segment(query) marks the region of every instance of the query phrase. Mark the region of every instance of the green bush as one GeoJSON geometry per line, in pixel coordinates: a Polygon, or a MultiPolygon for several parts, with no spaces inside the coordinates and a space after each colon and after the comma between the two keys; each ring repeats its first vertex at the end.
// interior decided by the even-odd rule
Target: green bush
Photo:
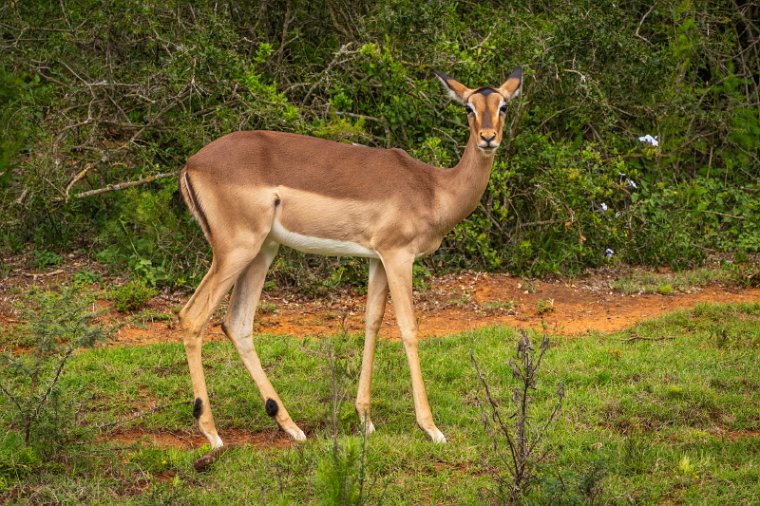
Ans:
{"type": "Polygon", "coordinates": [[[147,285],[145,281],[141,279],[137,279],[128,282],[116,289],[112,293],[112,298],[114,302],[114,307],[121,312],[132,312],[143,308],[151,298],[157,294],[156,289],[147,285]]]}
{"type": "MultiPolygon", "coordinates": [[[[137,188],[80,199],[75,194],[112,183],[179,170],[191,154],[220,135],[240,129],[275,129],[385,147],[400,147],[429,163],[449,167],[457,161],[466,140],[466,121],[460,107],[446,100],[431,70],[440,69],[471,85],[496,84],[518,63],[525,68],[524,95],[510,107],[507,130],[488,191],[474,214],[454,231],[426,267],[507,270],[523,274],[575,273],[610,262],[688,267],[716,252],[760,252],[758,75],[760,67],[755,24],[742,5],[709,0],[666,0],[662,2],[550,2],[539,5],[471,2],[388,0],[373,2],[289,4],[288,8],[226,1],[197,5],[169,3],[90,0],[79,4],[12,2],[0,7],[6,26],[0,61],[0,221],[0,250],[14,253],[29,245],[50,252],[85,246],[114,269],[127,268],[150,284],[196,283],[207,266],[207,245],[182,204],[172,177],[137,188]],[[657,135],[659,146],[646,146],[636,139],[645,134],[657,135]]],[[[299,283],[322,276],[337,263],[286,254],[276,268],[281,281],[299,283]]],[[[350,262],[337,264],[358,273],[350,262]]]]}

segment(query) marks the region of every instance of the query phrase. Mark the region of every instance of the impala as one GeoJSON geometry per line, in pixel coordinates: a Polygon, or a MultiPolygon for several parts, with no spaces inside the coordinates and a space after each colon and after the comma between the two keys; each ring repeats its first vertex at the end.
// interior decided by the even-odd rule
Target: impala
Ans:
{"type": "Polygon", "coordinates": [[[521,92],[522,72],[519,66],[500,87],[469,88],[443,74],[436,74],[450,96],[465,107],[471,134],[460,162],[452,169],[439,169],[410,157],[405,151],[343,144],[306,136],[270,131],[240,131],[217,139],[192,156],[180,173],[179,185],[185,201],[213,249],[213,260],[208,272],[179,315],[195,398],[193,413],[213,449],[224,445],[214,424],[201,359],[202,338],[211,314],[231,287],[233,292],[221,329],[233,343],[262,396],[266,412],[295,440],[305,440],[304,433],[293,421],[266,374],[255,351],[252,336],[254,315],[269,267],[281,244],[312,254],[367,257],[369,261],[365,340],[356,404],[359,417],[367,433],[375,430],[370,418],[370,388],[376,340],[389,290],[411,373],[412,391],[417,423],[434,442],[445,442],[445,437],[434,423],[421,373],[412,296],[412,266],[416,258],[436,251],[444,236],[475,209],[486,188],[496,149],[501,142],[507,103],[521,92]]]}

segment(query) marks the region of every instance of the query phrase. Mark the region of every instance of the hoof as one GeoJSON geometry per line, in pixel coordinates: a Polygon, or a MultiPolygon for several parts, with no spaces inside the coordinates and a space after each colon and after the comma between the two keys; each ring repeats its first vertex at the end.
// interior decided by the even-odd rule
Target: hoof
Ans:
{"type": "Polygon", "coordinates": [[[221,449],[224,445],[222,440],[217,433],[212,435],[206,435],[206,436],[210,443],[212,450],[221,449]]]}
{"type": "Polygon", "coordinates": [[[368,435],[374,433],[376,429],[372,421],[371,420],[368,420],[360,422],[360,429],[362,434],[364,435],[368,435]]]}
{"type": "Polygon", "coordinates": [[[446,439],[444,435],[441,431],[434,427],[430,429],[424,429],[432,441],[436,443],[446,443],[446,439]]]}
{"type": "Polygon", "coordinates": [[[301,429],[297,427],[291,428],[283,428],[292,438],[293,440],[298,441],[306,441],[306,436],[301,429]]]}

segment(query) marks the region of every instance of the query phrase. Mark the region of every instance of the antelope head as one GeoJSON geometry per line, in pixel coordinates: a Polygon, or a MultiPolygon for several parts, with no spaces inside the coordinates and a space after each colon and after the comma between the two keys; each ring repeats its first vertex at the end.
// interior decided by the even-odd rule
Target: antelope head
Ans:
{"type": "Polygon", "coordinates": [[[441,82],[451,98],[464,106],[467,113],[471,136],[484,156],[491,156],[501,143],[505,116],[508,102],[520,94],[522,83],[522,69],[518,66],[499,88],[485,87],[472,89],[444,74],[436,72],[436,75],[441,82]]]}

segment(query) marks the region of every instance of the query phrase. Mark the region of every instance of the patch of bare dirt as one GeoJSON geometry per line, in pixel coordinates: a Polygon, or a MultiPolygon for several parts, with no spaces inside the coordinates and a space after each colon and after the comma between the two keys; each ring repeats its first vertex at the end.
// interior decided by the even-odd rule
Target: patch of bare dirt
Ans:
{"type": "MultiPolygon", "coordinates": [[[[569,336],[598,332],[612,332],[628,328],[638,322],[681,309],[690,309],[701,303],[735,303],[760,301],[760,289],[735,289],[714,285],[695,290],[691,293],[627,295],[611,291],[607,282],[593,278],[561,282],[528,281],[506,275],[468,273],[446,276],[433,280],[431,289],[415,295],[420,337],[443,336],[493,325],[502,325],[518,328],[546,329],[551,334],[569,336]]],[[[342,332],[363,333],[364,296],[342,292],[315,300],[302,299],[292,294],[264,295],[255,324],[255,332],[281,335],[306,336],[324,336],[342,332]]],[[[181,337],[173,325],[166,322],[147,322],[141,327],[129,325],[119,331],[116,342],[126,344],[179,341],[181,337]]],[[[383,322],[381,337],[391,339],[400,338],[390,300],[383,322]]],[[[208,331],[208,339],[223,338],[220,315],[213,319],[208,331]]]]}
{"type": "MultiPolygon", "coordinates": [[[[557,335],[571,336],[597,332],[611,332],[628,328],[640,321],[678,310],[692,308],[701,303],[735,303],[760,301],[760,288],[738,289],[717,284],[693,289],[689,293],[626,295],[609,289],[616,273],[602,272],[578,279],[551,281],[529,280],[502,274],[465,273],[442,276],[431,280],[428,289],[415,293],[415,303],[419,324],[419,337],[442,336],[493,325],[538,329],[557,335]]],[[[279,290],[263,294],[255,323],[255,332],[279,335],[307,336],[325,336],[344,331],[351,333],[362,333],[365,297],[352,290],[339,290],[322,298],[309,298],[300,294],[279,290]]],[[[96,304],[107,311],[104,320],[116,320],[125,323],[117,332],[113,343],[119,345],[140,345],[161,342],[181,342],[181,334],[172,315],[188,300],[190,294],[164,294],[152,299],[143,315],[125,315],[112,310],[107,299],[96,304]]],[[[68,282],[75,272],[85,269],[97,271],[98,267],[82,259],[72,258],[49,272],[29,273],[11,264],[11,275],[0,280],[0,327],[19,323],[13,303],[32,287],[55,285],[68,282]]],[[[399,339],[392,304],[389,300],[381,331],[381,338],[399,339]]],[[[208,330],[208,339],[221,339],[220,322],[226,308],[222,307],[211,320],[208,330]]],[[[106,283],[117,287],[123,280],[111,278],[102,283],[100,289],[104,290],[106,283]]]]}
{"type": "MultiPolygon", "coordinates": [[[[678,293],[671,295],[626,295],[611,291],[603,280],[591,278],[562,282],[528,281],[502,274],[467,273],[434,279],[431,290],[415,295],[420,337],[441,336],[498,324],[512,327],[542,329],[556,335],[578,335],[590,332],[610,332],[625,329],[640,321],[681,309],[691,308],[701,303],[760,302],[760,289],[732,289],[719,286],[709,286],[690,293],[678,293]]],[[[348,294],[336,294],[321,300],[299,300],[287,295],[264,297],[263,304],[267,311],[257,316],[255,331],[262,333],[297,335],[328,335],[343,331],[363,332],[364,297],[348,294]]],[[[381,332],[382,337],[394,339],[400,338],[391,302],[387,308],[381,332]]],[[[217,324],[211,325],[210,336],[222,336],[217,324]]]]}
{"type": "Polygon", "coordinates": [[[727,431],[726,435],[730,441],[736,441],[742,439],[760,439],[760,431],[754,430],[740,430],[738,431],[727,431]]]}
{"type": "MultiPolygon", "coordinates": [[[[125,430],[108,432],[103,434],[98,438],[98,442],[108,442],[114,444],[120,444],[128,446],[147,443],[163,448],[196,449],[208,443],[207,439],[199,432],[153,432],[137,428],[125,430]]],[[[275,428],[259,432],[252,432],[239,429],[225,428],[222,434],[225,445],[233,446],[244,445],[251,445],[261,448],[275,448],[280,449],[292,447],[296,444],[288,434],[275,428]]]]}

